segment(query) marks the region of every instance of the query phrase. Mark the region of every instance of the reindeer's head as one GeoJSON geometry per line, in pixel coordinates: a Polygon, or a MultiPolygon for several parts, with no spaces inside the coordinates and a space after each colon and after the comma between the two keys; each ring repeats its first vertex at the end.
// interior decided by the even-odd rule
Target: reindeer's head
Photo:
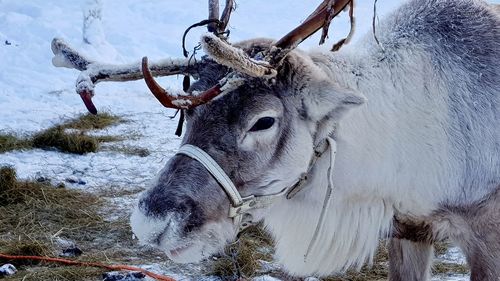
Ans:
{"type": "MultiPolygon", "coordinates": [[[[348,109],[363,103],[363,98],[346,89],[342,89],[329,79],[311,60],[308,56],[297,51],[290,52],[277,69],[277,74],[273,78],[245,77],[242,85],[221,97],[186,111],[186,130],[182,143],[199,147],[213,158],[229,177],[242,197],[277,194],[293,186],[308,169],[313,153],[313,148],[329,134],[333,126],[348,109]]],[[[229,215],[232,202],[213,175],[198,161],[184,154],[176,154],[161,172],[154,186],[143,194],[132,217],[132,228],[140,239],[163,248],[172,259],[178,261],[196,261],[219,250],[238,233],[238,226],[229,215]]],[[[231,70],[214,62],[202,68],[199,80],[191,87],[191,91],[202,91],[208,89],[226,76],[231,70]]],[[[236,45],[249,54],[271,48],[271,41],[253,40],[236,45]]],[[[248,211],[256,222],[265,217],[267,208],[260,208],[248,211]]]]}
{"type": "MultiPolygon", "coordinates": [[[[232,45],[214,35],[203,36],[201,42],[208,56],[189,69],[182,65],[171,66],[173,74],[194,71],[199,78],[185,94],[173,95],[164,90],[153,79],[145,59],[142,68],[146,82],[152,91],[164,106],[183,109],[186,117],[186,131],[182,141],[183,149],[170,159],[158,176],[153,186],[143,193],[131,218],[132,230],[141,241],[158,246],[174,261],[185,262],[195,262],[221,250],[227,242],[233,240],[240,229],[249,223],[265,219],[269,211],[269,204],[286,198],[311,166],[315,155],[315,150],[332,131],[334,126],[348,110],[363,103],[365,99],[353,91],[339,86],[306,54],[294,49],[301,41],[329,22],[332,16],[340,12],[350,1],[325,1],[303,24],[279,41],[261,39],[251,40],[232,45]]],[[[85,92],[80,92],[88,104],[89,100],[85,92]]]]}
{"type": "MultiPolygon", "coordinates": [[[[286,196],[308,170],[316,147],[330,134],[334,126],[349,109],[363,103],[364,99],[351,90],[340,87],[304,53],[291,49],[323,24],[313,17],[309,17],[315,25],[307,22],[275,44],[272,40],[257,39],[239,43],[232,46],[214,35],[203,35],[201,42],[210,59],[206,59],[199,70],[200,79],[189,89],[190,93],[199,92],[196,97],[220,95],[208,103],[191,100],[182,103],[186,109],[186,130],[181,151],[171,159],[161,172],[155,184],[142,195],[131,219],[133,230],[140,239],[164,249],[169,257],[175,261],[188,262],[197,261],[221,250],[226,243],[234,239],[239,230],[253,221],[264,219],[269,209],[268,203],[275,200],[286,200],[286,196]],[[223,169],[222,173],[210,170],[223,169]]],[[[153,93],[166,105],[178,103],[178,95],[169,94],[156,83],[148,72],[147,61],[143,61],[146,81],[153,93]]]]}

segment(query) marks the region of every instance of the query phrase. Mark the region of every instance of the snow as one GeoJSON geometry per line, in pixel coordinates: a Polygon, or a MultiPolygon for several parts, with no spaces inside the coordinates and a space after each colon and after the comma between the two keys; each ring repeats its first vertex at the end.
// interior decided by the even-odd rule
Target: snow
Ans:
{"type": "MultiPolygon", "coordinates": [[[[51,40],[55,37],[63,38],[89,58],[98,62],[118,64],[137,62],[146,55],[153,61],[168,58],[182,58],[181,37],[186,27],[207,17],[207,0],[144,1],[126,0],[74,0],[68,1],[0,0],[0,132],[14,132],[20,135],[29,135],[87,111],[75,92],[75,81],[79,75],[79,71],[53,67],[52,63],[51,40]]],[[[146,148],[152,153],[146,157],[132,156],[106,151],[79,156],[41,150],[19,151],[0,154],[0,165],[13,165],[21,178],[45,177],[55,182],[64,182],[73,187],[89,189],[101,187],[145,188],[173,154],[181,141],[174,134],[177,122],[168,118],[176,111],[163,108],[149,92],[143,81],[122,83],[101,83],[96,86],[94,101],[99,111],[109,111],[130,121],[96,133],[101,134],[134,136],[120,144],[146,148]]],[[[256,37],[280,38],[304,19],[320,1],[295,1],[292,6],[288,1],[251,0],[237,2],[237,10],[233,13],[229,26],[231,31],[230,40],[235,41],[256,37]]],[[[359,3],[356,10],[357,30],[354,41],[371,29],[372,7],[371,3],[359,3]]],[[[325,49],[349,33],[349,23],[347,12],[333,23],[325,49]]],[[[403,0],[391,1],[379,1],[377,10],[379,19],[400,4],[403,0]]],[[[193,29],[187,38],[188,49],[193,49],[205,28],[193,29]]],[[[157,78],[160,84],[181,88],[182,77],[157,78]]],[[[318,34],[303,43],[302,48],[315,46],[320,39],[318,34]]],[[[56,59],[56,64],[66,64],[60,59],[56,59]]],[[[438,279],[443,280],[463,280],[459,279],[438,279]]]]}
{"type": "MultiPolygon", "coordinates": [[[[180,39],[185,28],[193,23],[205,18],[207,14],[207,1],[200,0],[157,2],[125,0],[45,1],[29,1],[1,0],[0,5],[0,42],[9,41],[11,45],[0,45],[0,128],[0,132],[14,132],[21,135],[31,134],[86,111],[81,100],[75,93],[75,81],[80,75],[79,71],[53,67],[51,61],[53,57],[50,47],[52,38],[57,37],[64,39],[90,59],[101,62],[119,64],[136,62],[145,54],[153,61],[170,57],[181,57],[180,39]]],[[[122,145],[137,145],[153,151],[150,156],[142,158],[107,152],[92,153],[84,156],[76,156],[38,150],[0,154],[0,164],[13,165],[21,178],[43,176],[60,182],[73,175],[86,182],[85,188],[104,185],[138,185],[143,188],[174,152],[180,141],[173,134],[178,122],[167,118],[176,111],[163,108],[149,92],[143,81],[125,83],[107,82],[96,85],[94,101],[99,111],[109,111],[132,121],[109,130],[109,134],[136,134],[141,140],[124,141],[122,145]]],[[[307,16],[307,11],[312,11],[315,4],[298,2],[293,8],[284,1],[269,3],[263,0],[239,2],[230,22],[231,40],[236,41],[253,37],[280,38],[307,16]],[[279,24],[274,20],[279,12],[279,24]]],[[[349,29],[348,17],[345,12],[332,29],[330,44],[346,34],[349,29]]],[[[194,47],[205,28],[193,29],[187,39],[188,48],[194,47]]],[[[160,84],[181,88],[182,77],[158,78],[160,84]]],[[[367,16],[358,16],[358,36],[370,29],[370,24],[367,16]]],[[[379,5],[380,16],[394,8],[397,4],[392,2],[379,5]]],[[[371,7],[360,5],[356,11],[360,14],[371,14],[371,7]]],[[[318,35],[304,43],[304,47],[317,45],[318,35]]],[[[56,59],[56,63],[64,64],[56,59]]]]}
{"type": "Polygon", "coordinates": [[[448,249],[446,253],[442,255],[437,257],[438,260],[442,262],[450,263],[454,263],[463,265],[467,264],[467,262],[465,258],[462,254],[459,248],[455,246],[453,246],[448,249]]]}

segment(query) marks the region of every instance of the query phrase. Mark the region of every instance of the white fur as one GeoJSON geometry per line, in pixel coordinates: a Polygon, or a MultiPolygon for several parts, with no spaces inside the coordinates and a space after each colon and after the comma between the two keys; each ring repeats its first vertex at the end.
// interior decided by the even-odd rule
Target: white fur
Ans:
{"type": "MultiPolygon", "coordinates": [[[[316,245],[306,259],[304,255],[315,231],[320,214],[327,184],[328,156],[319,159],[305,188],[290,200],[283,198],[266,210],[254,210],[252,214],[255,219],[262,219],[276,240],[276,257],[292,275],[327,275],[354,267],[359,268],[366,262],[371,262],[380,237],[390,235],[394,214],[401,214],[406,218],[425,219],[444,204],[450,203],[459,206],[466,206],[485,197],[498,187],[500,177],[498,147],[500,132],[496,107],[500,106],[497,89],[492,89],[491,81],[468,80],[474,73],[474,64],[465,65],[452,51],[431,54],[435,41],[414,43],[404,40],[416,40],[417,34],[394,34],[401,31],[389,31],[394,18],[378,31],[385,48],[384,53],[370,36],[358,45],[333,54],[325,50],[306,53],[295,51],[287,58],[298,74],[287,87],[301,99],[294,107],[306,111],[304,117],[287,120],[291,136],[277,162],[270,161],[274,152],[269,148],[257,156],[261,163],[272,163],[262,172],[246,171],[240,180],[246,184],[241,195],[276,193],[295,183],[306,169],[313,153],[313,146],[330,134],[337,141],[337,153],[333,173],[333,198],[316,245]],[[435,67],[432,55],[438,56],[441,64],[435,67]],[[468,100],[483,102],[477,106],[468,100]],[[452,115],[458,111],[468,114],[452,115]],[[478,114],[482,109],[486,115],[478,114]]],[[[185,240],[197,244],[198,256],[191,251],[181,259],[194,261],[220,249],[234,235],[234,227],[223,219],[224,223],[210,223],[185,240]]],[[[237,140],[240,150],[254,150],[275,145],[278,137],[272,127],[267,132],[253,133],[237,140]]],[[[440,236],[459,235],[459,227],[452,227],[445,221],[434,224],[440,236]]],[[[173,235],[163,242],[182,246],[182,239],[173,235]]],[[[165,225],[163,220],[157,226],[147,226],[143,233],[153,233],[165,225]]],[[[149,234],[141,234],[140,219],[133,219],[137,225],[134,231],[147,240],[149,234]]],[[[452,1],[436,1],[450,5],[452,1]]],[[[493,70],[498,69],[498,65],[491,65],[493,70]]],[[[415,11],[411,5],[407,11],[415,11]]]]}
{"type": "MultiPolygon", "coordinates": [[[[334,172],[334,186],[333,199],[323,232],[318,239],[321,246],[315,248],[305,261],[304,255],[317,223],[327,182],[326,173],[328,164],[323,158],[318,163],[314,179],[304,190],[302,195],[274,206],[265,217],[266,226],[276,238],[276,258],[293,274],[302,276],[312,274],[325,275],[346,270],[352,266],[359,268],[365,262],[371,262],[381,236],[386,236],[391,230],[393,215],[399,212],[411,217],[426,216],[438,208],[439,203],[449,200],[459,202],[461,193],[459,181],[465,177],[458,166],[464,164],[458,161],[449,145],[449,137],[444,129],[448,123],[447,106],[448,93],[441,78],[433,72],[431,63],[426,53],[416,47],[397,53],[402,59],[390,67],[379,67],[380,61],[373,55],[378,47],[372,44],[368,50],[361,48],[355,53],[342,52],[335,55],[327,55],[323,52],[311,52],[311,57],[333,81],[339,83],[340,88],[355,89],[367,97],[368,102],[352,112],[348,118],[343,119],[335,133],[338,149],[334,172]],[[359,78],[352,73],[364,73],[359,78]]],[[[488,194],[487,188],[477,191],[470,200],[478,200],[488,194]]],[[[317,135],[330,134],[331,127],[317,135]]],[[[318,97],[317,107],[325,106],[318,97]]]]}
{"type": "MultiPolygon", "coordinates": [[[[347,192],[335,185],[332,200],[323,229],[318,238],[319,243],[314,246],[306,260],[305,255],[318,221],[327,184],[326,168],[329,164],[328,157],[322,157],[318,161],[312,177],[302,192],[290,200],[284,199],[272,206],[265,218],[265,224],[268,229],[276,238],[276,258],[291,274],[302,275],[327,275],[333,272],[343,271],[352,266],[360,267],[366,262],[371,262],[373,253],[377,248],[379,236],[387,233],[389,224],[392,220],[393,213],[391,205],[386,203],[382,198],[369,196],[359,200],[355,198],[348,200],[347,192]]],[[[338,171],[334,170],[334,175],[338,171]]]]}
{"type": "Polygon", "coordinates": [[[185,263],[198,262],[221,250],[226,243],[232,240],[235,234],[235,227],[226,220],[215,222],[211,222],[204,225],[201,230],[191,234],[187,237],[183,237],[179,228],[182,224],[182,218],[178,214],[172,213],[165,218],[157,219],[150,216],[146,216],[139,208],[136,208],[131,215],[130,222],[133,232],[142,244],[152,244],[163,250],[170,259],[179,263],[185,263]],[[161,239],[157,239],[158,235],[162,235],[161,239]],[[182,251],[175,251],[181,247],[182,251]]]}

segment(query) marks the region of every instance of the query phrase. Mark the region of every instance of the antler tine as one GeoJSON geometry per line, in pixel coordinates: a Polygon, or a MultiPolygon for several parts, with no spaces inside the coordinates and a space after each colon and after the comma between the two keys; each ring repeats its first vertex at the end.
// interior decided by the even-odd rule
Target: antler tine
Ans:
{"type": "Polygon", "coordinates": [[[220,19],[219,32],[224,32],[226,29],[229,22],[230,17],[232,12],[234,8],[234,0],[226,0],[226,4],[220,19]]]}
{"type": "Polygon", "coordinates": [[[155,81],[151,72],[148,66],[148,61],[147,57],[143,57],[142,62],[142,70],[145,82],[150,90],[153,94],[164,107],[176,109],[189,109],[193,108],[197,106],[208,102],[223,92],[222,87],[224,86],[219,83],[213,87],[197,95],[189,95],[185,93],[181,94],[172,94],[167,91],[163,88],[155,81]]]}
{"type": "Polygon", "coordinates": [[[313,34],[327,23],[329,18],[334,17],[340,13],[352,0],[324,0],[312,14],[300,25],[287,34],[276,42],[275,46],[282,49],[293,49],[299,44],[313,34]]]}
{"type": "MultiPolygon", "coordinates": [[[[218,20],[219,18],[219,1],[217,0],[209,0],[209,8],[208,6],[209,12],[209,20],[218,20]]],[[[212,22],[207,25],[208,32],[215,33],[219,32],[218,23],[219,22],[212,22]]]]}
{"type": "Polygon", "coordinates": [[[215,20],[207,25],[208,31],[217,35],[224,32],[228,24],[230,17],[231,13],[234,8],[234,0],[226,0],[225,7],[219,20],[219,0],[209,0],[209,20],[215,20]]]}
{"type": "MultiPolygon", "coordinates": [[[[327,34],[329,25],[332,19],[340,13],[347,5],[351,4],[351,31],[348,37],[335,45],[336,50],[344,43],[348,42],[352,36],[353,16],[352,14],[353,0],[324,0],[304,22],[275,43],[266,55],[264,60],[251,58],[243,51],[212,35],[208,34],[202,36],[201,43],[204,51],[218,63],[232,68],[238,71],[253,77],[274,77],[277,73],[276,68],[287,54],[302,42],[318,30],[323,27],[322,43],[327,34]]],[[[225,12],[229,13],[233,0],[227,0],[228,5],[226,7],[225,12]]]]}
{"type": "MultiPolygon", "coordinates": [[[[52,41],[51,47],[54,54],[53,63],[55,67],[66,67],[76,69],[81,72],[76,82],[76,91],[81,97],[90,113],[96,114],[97,110],[92,101],[95,84],[104,81],[125,81],[138,80],[143,78],[142,68],[140,63],[121,65],[113,65],[100,63],[90,60],[73,48],[62,39],[56,38],[52,41]]],[[[188,59],[164,59],[152,65],[152,75],[157,76],[166,76],[179,74],[192,75],[197,75],[198,69],[204,62],[193,62],[189,63],[188,59]]]]}
{"type": "Polygon", "coordinates": [[[321,28],[330,24],[331,19],[338,15],[352,0],[324,0],[308,18],[301,24],[283,37],[274,44],[275,49],[272,53],[270,59],[271,65],[277,65],[286,55],[289,52],[298,46],[302,42],[321,28]]]}

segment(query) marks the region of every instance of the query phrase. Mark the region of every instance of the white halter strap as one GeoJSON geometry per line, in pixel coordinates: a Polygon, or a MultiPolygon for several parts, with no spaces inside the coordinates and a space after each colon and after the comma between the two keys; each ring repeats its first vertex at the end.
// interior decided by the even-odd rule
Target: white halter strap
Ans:
{"type": "Polygon", "coordinates": [[[286,187],[281,191],[277,193],[264,195],[251,195],[246,197],[242,197],[234,184],[224,171],[212,157],[200,148],[196,146],[188,144],[181,146],[177,154],[185,155],[201,163],[220,185],[230,199],[231,203],[229,207],[229,217],[233,219],[234,224],[238,226],[240,231],[253,224],[252,217],[248,212],[249,210],[267,207],[277,200],[283,198],[290,199],[302,189],[307,181],[307,178],[316,162],[329,147],[330,151],[330,165],[328,173],[329,179],[329,185],[322,211],[313,239],[310,244],[308,252],[315,242],[319,231],[324,219],[324,215],[329,204],[332,189],[330,172],[333,167],[336,150],[336,144],[333,139],[328,138],[323,142],[315,147],[313,156],[311,160],[307,171],[298,179],[297,183],[290,187],[286,187]]]}
{"type": "Polygon", "coordinates": [[[229,217],[233,219],[234,224],[238,226],[242,230],[253,224],[252,219],[250,215],[246,216],[244,221],[244,216],[249,209],[257,208],[259,204],[256,201],[254,196],[242,198],[236,187],[224,171],[212,157],[200,148],[196,146],[188,144],[184,144],[177,153],[184,155],[196,160],[204,166],[207,170],[216,180],[222,188],[229,198],[231,202],[229,210],[229,217]]]}
{"type": "Polygon", "coordinates": [[[222,187],[228,196],[233,206],[240,206],[243,202],[243,201],[236,187],[231,180],[224,171],[212,157],[200,148],[189,144],[184,144],[179,150],[176,154],[182,154],[190,157],[196,160],[202,164],[216,180],[222,187]]]}

